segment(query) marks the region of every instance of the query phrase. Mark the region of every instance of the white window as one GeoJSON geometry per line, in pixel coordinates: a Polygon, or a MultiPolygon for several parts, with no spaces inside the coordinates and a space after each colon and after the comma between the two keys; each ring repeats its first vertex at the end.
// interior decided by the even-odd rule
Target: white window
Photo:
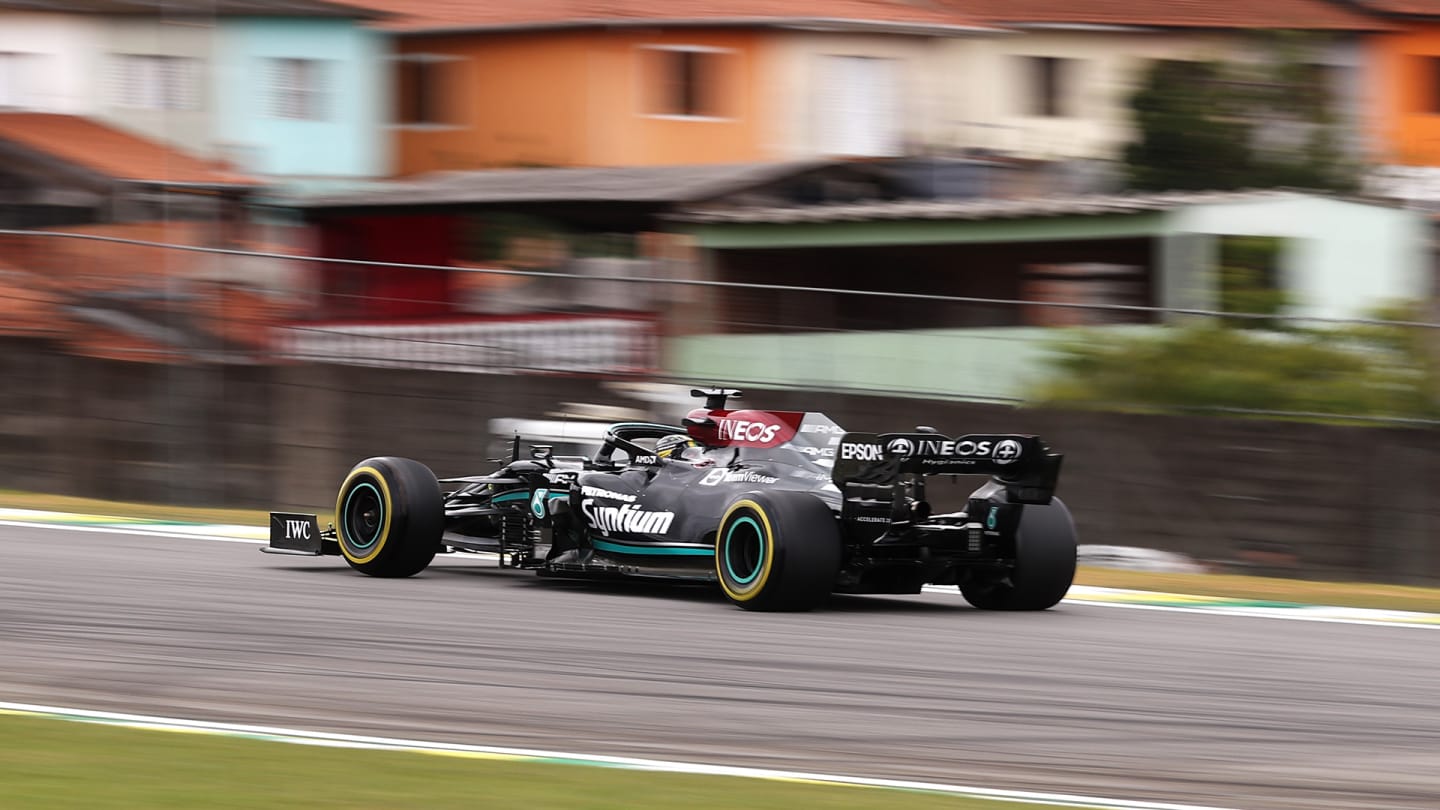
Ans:
{"type": "Polygon", "coordinates": [[[326,114],[325,64],[318,60],[295,58],[276,58],[269,60],[269,112],[272,117],[303,120],[324,120],[326,114]]]}
{"type": "Polygon", "coordinates": [[[853,56],[827,56],[823,65],[819,98],[818,132],[821,149],[825,154],[853,156],[894,156],[902,153],[902,126],[899,117],[899,73],[894,59],[853,56]]]}
{"type": "Polygon", "coordinates": [[[195,110],[200,108],[200,64],[198,59],[166,55],[140,54],[119,54],[114,59],[114,81],[113,98],[117,106],[136,109],[161,110],[195,110]]]}
{"type": "Polygon", "coordinates": [[[33,54],[14,52],[0,52],[0,108],[17,108],[26,106],[30,94],[28,69],[32,61],[33,54]]]}

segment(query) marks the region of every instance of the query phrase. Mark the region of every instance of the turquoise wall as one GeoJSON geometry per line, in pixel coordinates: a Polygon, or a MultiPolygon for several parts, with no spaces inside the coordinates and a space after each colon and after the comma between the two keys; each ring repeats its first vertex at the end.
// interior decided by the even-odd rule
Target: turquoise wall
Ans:
{"type": "Polygon", "coordinates": [[[1024,400],[1048,371],[1055,341],[1096,339],[1108,332],[1147,330],[1155,327],[1120,326],[1089,330],[1064,330],[1035,327],[768,335],[715,335],[674,338],[666,342],[664,363],[667,376],[682,380],[717,380],[753,388],[864,391],[933,398],[979,400],[1024,400]]]}
{"type": "Polygon", "coordinates": [[[390,104],[387,37],[348,19],[228,18],[219,35],[214,97],[217,101],[215,141],[226,144],[226,153],[235,156],[248,172],[284,177],[365,177],[389,174],[388,115],[390,104]],[[293,120],[273,116],[268,58],[304,58],[324,61],[326,103],[324,120],[293,120]]]}

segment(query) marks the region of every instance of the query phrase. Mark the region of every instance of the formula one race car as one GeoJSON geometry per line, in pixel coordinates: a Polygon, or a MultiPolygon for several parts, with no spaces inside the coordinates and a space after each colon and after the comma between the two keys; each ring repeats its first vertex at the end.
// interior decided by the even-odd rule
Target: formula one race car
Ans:
{"type": "Polygon", "coordinates": [[[631,422],[612,424],[594,457],[555,457],[547,446],[534,446],[522,460],[519,436],[513,440],[510,463],[487,475],[437,480],[429,468],[413,460],[391,457],[372,458],[355,465],[338,490],[335,528],[321,532],[315,515],[272,513],[269,553],[342,555],[354,569],[378,577],[406,577],[422,571],[440,551],[497,554],[501,566],[566,576],[615,576],[717,582],[733,604],[754,610],[806,610],[820,605],[832,593],[917,593],[924,584],[956,585],[972,606],[1000,610],[1044,610],[1059,602],[1072,584],[1078,540],[1069,511],[1054,494],[1062,459],[1034,435],[966,435],[951,439],[924,426],[905,433],[850,433],[820,413],[726,409],[737,390],[692,390],[706,401],[678,426],[631,422]],[[971,494],[963,511],[933,514],[926,496],[926,477],[936,475],[981,474],[991,478],[971,494]]]}

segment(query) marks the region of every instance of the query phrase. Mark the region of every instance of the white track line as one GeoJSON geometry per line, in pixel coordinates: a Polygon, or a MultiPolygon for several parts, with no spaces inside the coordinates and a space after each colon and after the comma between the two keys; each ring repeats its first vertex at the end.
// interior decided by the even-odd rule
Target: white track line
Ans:
{"type": "Polygon", "coordinates": [[[242,725],[6,702],[0,702],[0,714],[5,714],[104,724],[133,728],[177,732],[197,732],[286,743],[360,749],[386,750],[480,759],[521,760],[533,762],[702,775],[749,778],[815,784],[903,790],[1000,801],[1103,810],[1232,810],[1228,808],[1103,798],[1068,794],[1007,790],[917,781],[884,779],[637,758],[594,755],[532,749],[471,745],[330,733],[263,726],[242,725]]]}

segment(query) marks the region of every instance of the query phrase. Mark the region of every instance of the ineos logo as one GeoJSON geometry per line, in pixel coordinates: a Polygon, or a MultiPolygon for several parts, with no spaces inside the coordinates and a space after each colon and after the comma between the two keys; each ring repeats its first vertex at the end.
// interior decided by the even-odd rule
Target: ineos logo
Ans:
{"type": "Polygon", "coordinates": [[[913,441],[902,437],[893,439],[886,444],[886,451],[888,454],[906,457],[913,455],[915,451],[915,446],[913,441]]]}
{"type": "Polygon", "coordinates": [[[301,520],[287,519],[285,522],[285,535],[286,539],[294,539],[307,540],[311,538],[309,521],[301,520]]]}
{"type": "Polygon", "coordinates": [[[1019,459],[1022,453],[1022,445],[1017,441],[1008,439],[998,442],[993,452],[993,457],[996,463],[1001,464],[1006,464],[1011,463],[1019,459]]]}

